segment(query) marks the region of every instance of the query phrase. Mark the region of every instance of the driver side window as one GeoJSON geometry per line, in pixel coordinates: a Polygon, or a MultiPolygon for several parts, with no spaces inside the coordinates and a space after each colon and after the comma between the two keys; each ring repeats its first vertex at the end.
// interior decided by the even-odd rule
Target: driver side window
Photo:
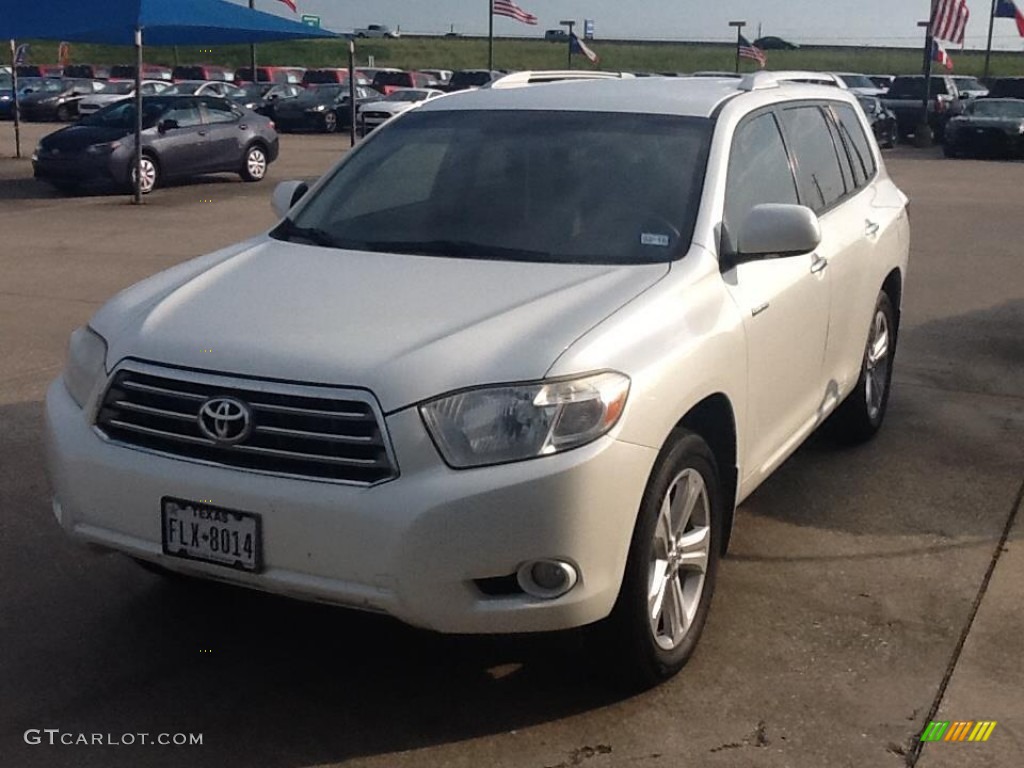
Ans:
{"type": "Polygon", "coordinates": [[[722,240],[723,253],[735,253],[736,238],[745,218],[755,206],[768,203],[795,204],[799,203],[796,183],[777,121],[773,113],[763,113],[741,124],[734,135],[728,170],[722,240]]]}
{"type": "Polygon", "coordinates": [[[188,104],[175,107],[171,109],[163,116],[162,120],[168,120],[175,121],[179,129],[194,127],[201,125],[201,119],[199,111],[194,104],[188,104]]]}

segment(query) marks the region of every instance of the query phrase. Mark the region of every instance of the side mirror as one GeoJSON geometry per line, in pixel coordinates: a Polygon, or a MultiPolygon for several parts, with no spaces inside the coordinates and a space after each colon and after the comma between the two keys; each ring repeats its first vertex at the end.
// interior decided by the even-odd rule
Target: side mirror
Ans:
{"type": "Polygon", "coordinates": [[[291,208],[305,195],[309,188],[307,182],[297,181],[286,181],[278,184],[273,193],[271,202],[272,208],[275,213],[279,218],[283,219],[291,208]]]}
{"type": "Polygon", "coordinates": [[[780,257],[806,254],[815,250],[821,242],[821,232],[819,220],[814,212],[805,206],[785,204],[762,204],[754,207],[740,225],[734,261],[739,262],[771,257],[780,257]]]}
{"type": "Polygon", "coordinates": [[[177,121],[172,119],[166,119],[159,122],[157,127],[159,133],[163,134],[170,130],[179,128],[179,125],[177,121]]]}

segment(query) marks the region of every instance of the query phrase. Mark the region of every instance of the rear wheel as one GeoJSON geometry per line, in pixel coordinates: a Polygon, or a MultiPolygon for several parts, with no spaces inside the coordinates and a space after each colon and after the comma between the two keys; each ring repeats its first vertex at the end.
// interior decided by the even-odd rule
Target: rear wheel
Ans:
{"type": "Polygon", "coordinates": [[[249,182],[257,182],[262,180],[266,175],[268,164],[267,156],[263,147],[259,145],[253,145],[247,151],[244,158],[240,175],[243,180],[249,182]]]}
{"type": "Polygon", "coordinates": [[[678,429],[659,459],[642,500],[619,598],[609,619],[593,628],[599,634],[603,655],[613,666],[613,675],[630,689],[645,689],[677,674],[694,652],[708,614],[718,567],[724,508],[720,480],[715,460],[705,441],[695,434],[678,429]]]}
{"type": "Polygon", "coordinates": [[[897,328],[894,309],[889,296],[884,292],[880,292],[872,318],[860,374],[855,389],[829,419],[829,430],[835,438],[847,443],[860,443],[872,438],[880,428],[886,414],[890,392],[897,338],[897,328]]]}

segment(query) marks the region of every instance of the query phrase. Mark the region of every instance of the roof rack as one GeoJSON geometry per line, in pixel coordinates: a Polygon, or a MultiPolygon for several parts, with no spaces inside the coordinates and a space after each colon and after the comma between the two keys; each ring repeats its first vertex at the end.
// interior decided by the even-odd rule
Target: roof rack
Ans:
{"type": "Polygon", "coordinates": [[[492,82],[488,87],[493,88],[515,88],[535,84],[569,81],[596,80],[601,79],[633,79],[635,75],[623,72],[614,72],[575,70],[544,70],[540,71],[524,71],[508,74],[492,82]]]}
{"type": "Polygon", "coordinates": [[[790,71],[766,71],[762,70],[745,76],[738,85],[738,89],[744,91],[754,91],[780,87],[784,83],[799,83],[829,86],[845,89],[845,84],[833,74],[819,72],[794,70],[790,71]]]}

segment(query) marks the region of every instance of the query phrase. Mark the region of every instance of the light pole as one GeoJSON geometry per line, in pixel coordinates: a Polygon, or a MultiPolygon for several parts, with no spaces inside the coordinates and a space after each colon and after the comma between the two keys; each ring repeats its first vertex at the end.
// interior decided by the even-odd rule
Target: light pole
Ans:
{"type": "Polygon", "coordinates": [[[559,24],[568,28],[568,59],[567,68],[571,70],[572,68],[572,58],[573,48],[572,44],[573,40],[573,30],[576,24],[576,20],[563,20],[559,22],[559,24]]]}
{"type": "MultiPolygon", "coordinates": [[[[258,75],[256,69],[257,65],[256,56],[256,48],[255,44],[251,44],[250,49],[250,64],[251,68],[252,82],[258,85],[258,75]]],[[[250,10],[254,10],[255,6],[254,5],[255,0],[248,0],[248,6],[250,10]]]]}
{"type": "Polygon", "coordinates": [[[740,73],[740,51],[742,36],[742,30],[746,25],[746,21],[738,20],[734,21],[730,21],[728,26],[736,28],[737,32],[735,64],[735,69],[736,73],[740,73]]]}
{"type": "MultiPolygon", "coordinates": [[[[928,108],[931,95],[931,81],[933,53],[933,33],[930,19],[926,21],[919,21],[917,27],[925,29],[925,47],[923,67],[924,79],[921,117],[918,124],[915,128],[914,142],[917,147],[926,147],[931,145],[933,138],[929,120],[928,108]]],[[[934,18],[935,0],[932,0],[932,18],[934,18]]]]}

